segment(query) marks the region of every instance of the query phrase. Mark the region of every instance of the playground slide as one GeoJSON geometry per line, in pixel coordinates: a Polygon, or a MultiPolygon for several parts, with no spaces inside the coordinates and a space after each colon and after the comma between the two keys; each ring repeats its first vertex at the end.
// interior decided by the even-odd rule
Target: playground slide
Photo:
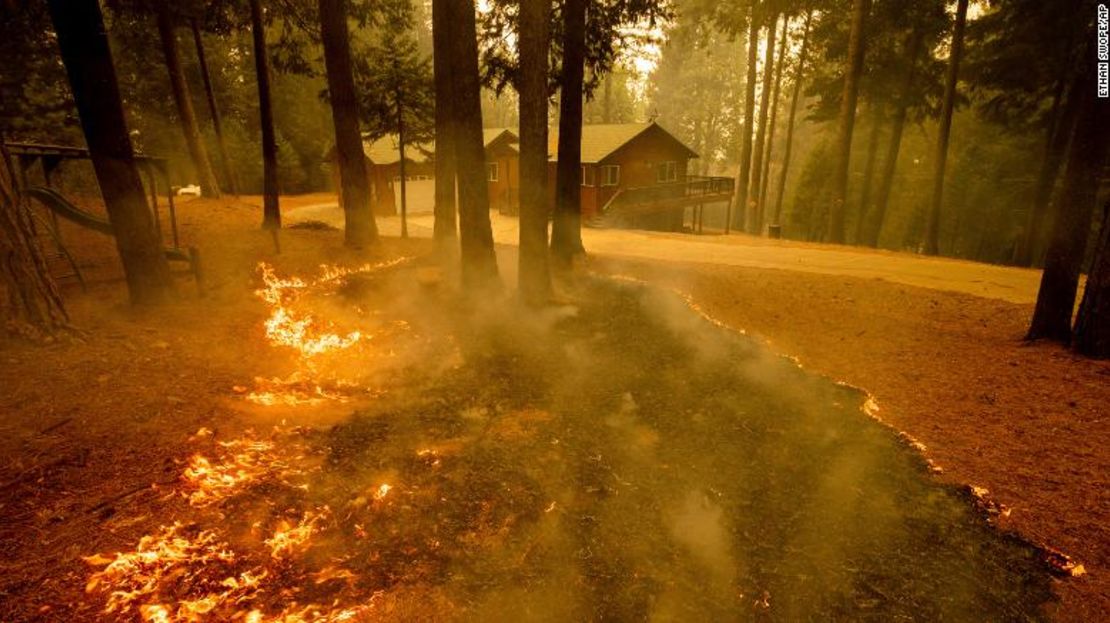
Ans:
{"type": "Polygon", "coordinates": [[[54,213],[83,227],[92,229],[108,235],[114,235],[114,231],[110,222],[106,219],[85,211],[72,204],[57,191],[48,187],[39,186],[28,188],[27,194],[31,197],[36,199],[54,213]]]}
{"type": "MultiPolygon", "coordinates": [[[[73,222],[83,227],[91,229],[107,235],[114,235],[114,231],[110,222],[106,219],[90,213],[76,206],[55,190],[44,186],[35,186],[27,189],[27,194],[41,203],[57,215],[73,222]]],[[[180,249],[168,248],[164,250],[167,259],[188,262],[192,261],[188,253],[180,249]]]]}

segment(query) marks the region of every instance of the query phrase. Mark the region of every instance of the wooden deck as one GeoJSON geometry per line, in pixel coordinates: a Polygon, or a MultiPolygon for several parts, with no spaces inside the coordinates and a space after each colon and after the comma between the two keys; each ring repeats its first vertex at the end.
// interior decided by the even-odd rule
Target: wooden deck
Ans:
{"type": "Polygon", "coordinates": [[[688,176],[685,181],[679,182],[621,189],[603,206],[599,213],[587,222],[588,226],[601,228],[610,227],[631,227],[644,217],[675,215],[680,225],[685,208],[730,201],[734,191],[734,179],[727,177],[688,176]]]}

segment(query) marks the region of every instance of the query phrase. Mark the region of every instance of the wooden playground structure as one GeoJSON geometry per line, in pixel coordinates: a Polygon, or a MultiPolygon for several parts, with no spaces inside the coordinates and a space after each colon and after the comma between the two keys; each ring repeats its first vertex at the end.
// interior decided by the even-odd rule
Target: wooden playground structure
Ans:
{"type": "MultiPolygon", "coordinates": [[[[46,211],[35,210],[28,204],[34,226],[42,228],[54,250],[48,250],[43,239],[45,256],[63,261],[72,272],[56,275],[59,279],[75,277],[84,289],[86,284],[77,262],[65,245],[59,227],[59,217],[106,235],[113,236],[114,231],[108,219],[80,208],[62,194],[58,179],[59,169],[64,162],[71,160],[92,160],[88,149],[68,146],[19,142],[7,142],[5,147],[13,162],[17,182],[26,196],[38,202],[46,211]],[[43,184],[33,185],[30,181],[30,174],[37,166],[41,170],[43,184]]],[[[195,247],[181,248],[174,199],[174,190],[170,183],[168,158],[136,153],[133,161],[146,179],[149,190],[149,206],[159,238],[164,240],[163,223],[159,202],[159,177],[164,183],[169,230],[172,245],[163,248],[167,260],[187,263],[198,286],[202,283],[199,253],[195,247]]]]}

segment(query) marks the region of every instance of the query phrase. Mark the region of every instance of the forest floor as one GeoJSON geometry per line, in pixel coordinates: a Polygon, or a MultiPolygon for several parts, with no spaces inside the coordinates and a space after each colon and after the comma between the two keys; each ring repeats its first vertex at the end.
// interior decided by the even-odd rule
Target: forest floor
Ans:
{"type": "MultiPolygon", "coordinates": [[[[1106,423],[1110,398],[1110,363],[1085,361],[1051,345],[1026,345],[1020,340],[1036,288],[1037,272],[914,256],[734,237],[728,239],[634,232],[587,231],[584,236],[594,270],[631,276],[683,292],[712,317],[768,341],[774,350],[797,358],[805,368],[867,390],[878,400],[881,419],[918,440],[945,480],[990,489],[990,497],[1010,510],[999,525],[1075,557],[1087,574],[1055,581],[1059,620],[1101,620],[1110,610],[1110,428],[1106,423]]],[[[0,511],[7,517],[0,531],[0,620],[84,620],[98,609],[82,593],[90,570],[80,557],[119,549],[149,533],[192,448],[190,437],[205,427],[226,439],[285,423],[289,410],[248,404],[241,394],[264,379],[289,374],[289,362],[273,355],[260,328],[268,310],[251,294],[260,282],[255,267],[261,257],[284,273],[311,274],[320,263],[350,265],[367,261],[343,249],[339,230],[297,228],[281,232],[282,255],[275,255],[270,237],[257,229],[260,201],[246,197],[243,202],[198,200],[180,202],[182,242],[202,248],[207,271],[206,298],[198,301],[188,277],[178,279],[182,300],[154,311],[128,308],[111,240],[65,226],[65,238],[84,267],[90,290],[64,285],[74,323],[86,332],[82,342],[35,346],[5,344],[0,352],[0,412],[0,511]]],[[[283,198],[287,221],[324,220],[331,195],[283,198]]],[[[352,396],[350,402],[314,408],[308,426],[334,424],[373,397],[352,396]]],[[[430,254],[427,239],[387,240],[373,260],[430,254]]],[[[497,241],[512,243],[511,222],[494,214],[497,241]]],[[[416,215],[410,224],[415,237],[420,235],[430,217],[416,215]]],[[[382,219],[383,233],[396,229],[396,219],[382,219]]]]}

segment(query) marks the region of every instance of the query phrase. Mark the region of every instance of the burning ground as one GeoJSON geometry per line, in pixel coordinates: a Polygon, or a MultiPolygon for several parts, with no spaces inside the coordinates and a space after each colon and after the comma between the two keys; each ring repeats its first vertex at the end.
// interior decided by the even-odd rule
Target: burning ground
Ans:
{"type": "Polygon", "coordinates": [[[681,299],[630,284],[598,280],[584,286],[579,304],[532,314],[508,301],[469,302],[419,274],[425,268],[397,259],[294,277],[260,266],[257,293],[267,310],[253,335],[285,363],[283,373],[229,386],[223,409],[243,408],[260,422],[247,430],[200,426],[166,462],[165,476],[143,492],[145,505],[117,504],[103,522],[132,528],[96,543],[75,544],[84,572],[64,577],[66,593],[82,592],[76,603],[39,606],[41,618],[170,621],[522,620],[645,619],[920,617],[936,619],[1037,618],[1051,598],[1048,571],[1037,551],[990,528],[968,499],[931,481],[919,456],[861,413],[864,396],[808,373],[696,315],[681,299]],[[324,424],[316,420],[321,407],[349,413],[324,424]],[[261,426],[268,409],[279,409],[286,424],[261,426]]]}
{"type": "Polygon", "coordinates": [[[85,344],[7,351],[5,410],[38,415],[7,422],[4,481],[0,620],[194,620],[299,621],[363,620],[772,619],[874,617],[1037,619],[1053,610],[1049,575],[1039,552],[989,527],[969,496],[936,483],[917,454],[861,413],[865,396],[804,372],[749,341],[703,320],[675,296],[604,280],[586,284],[576,304],[536,315],[505,301],[479,305],[460,300],[426,265],[427,246],[390,242],[381,257],[365,259],[315,251],[339,246],[334,232],[290,231],[281,256],[257,267],[258,249],[228,246],[214,262],[214,290],[205,304],[190,302],[149,315],[115,317],[100,308],[74,310],[91,330],[85,344]]]}

